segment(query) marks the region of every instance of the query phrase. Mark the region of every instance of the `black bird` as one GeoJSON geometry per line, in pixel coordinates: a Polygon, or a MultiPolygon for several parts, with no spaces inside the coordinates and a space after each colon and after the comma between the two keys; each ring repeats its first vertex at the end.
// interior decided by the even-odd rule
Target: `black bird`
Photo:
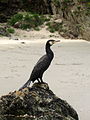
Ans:
{"type": "Polygon", "coordinates": [[[54,55],[53,51],[50,49],[51,46],[57,42],[61,42],[59,40],[55,41],[57,40],[48,40],[46,43],[45,50],[46,48],[46,54],[39,59],[37,63],[34,67],[32,71],[31,75],[29,79],[19,90],[23,90],[22,89],[29,86],[32,80],[33,83],[36,79],[39,83],[41,83],[44,81],[42,80],[43,74],[48,68],[51,63],[52,59],[53,59],[54,55]]]}

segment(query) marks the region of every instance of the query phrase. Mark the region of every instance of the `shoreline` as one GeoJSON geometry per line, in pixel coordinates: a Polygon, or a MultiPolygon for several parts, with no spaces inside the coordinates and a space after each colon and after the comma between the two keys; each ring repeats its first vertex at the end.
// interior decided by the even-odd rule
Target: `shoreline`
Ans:
{"type": "Polygon", "coordinates": [[[0,45],[9,45],[7,44],[11,45],[9,44],[15,45],[13,44],[17,45],[15,44],[22,44],[20,43],[25,44],[38,43],[45,43],[47,40],[52,39],[58,40],[59,39],[62,43],[64,42],[68,43],[66,42],[85,42],[89,43],[90,42],[82,39],[69,39],[59,38],[55,38],[41,39],[32,39],[34,40],[30,39],[32,40],[24,39],[19,39],[17,40],[11,39],[7,37],[0,37],[0,45]]]}

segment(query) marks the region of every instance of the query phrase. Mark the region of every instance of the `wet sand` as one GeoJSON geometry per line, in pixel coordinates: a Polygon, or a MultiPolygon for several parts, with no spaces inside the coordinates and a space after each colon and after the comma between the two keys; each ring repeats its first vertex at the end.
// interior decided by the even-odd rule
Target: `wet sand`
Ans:
{"type": "MultiPolygon", "coordinates": [[[[85,41],[65,41],[60,43],[53,46],[52,47],[53,50],[55,54],[55,56],[51,65],[44,75],[44,81],[48,83],[50,87],[57,96],[63,99],[64,99],[74,107],[78,113],[80,118],[80,120],[89,120],[90,118],[90,70],[90,43],[85,41]]],[[[7,44],[5,44],[6,42],[2,44],[0,44],[0,96],[6,94],[11,91],[18,90],[18,88],[22,86],[28,79],[33,68],[38,59],[45,53],[44,48],[45,43],[46,39],[44,40],[41,41],[43,42],[39,42],[40,40],[32,42],[26,40],[26,44],[21,44],[21,41],[18,42],[18,41],[12,44],[11,42],[7,44]]]]}

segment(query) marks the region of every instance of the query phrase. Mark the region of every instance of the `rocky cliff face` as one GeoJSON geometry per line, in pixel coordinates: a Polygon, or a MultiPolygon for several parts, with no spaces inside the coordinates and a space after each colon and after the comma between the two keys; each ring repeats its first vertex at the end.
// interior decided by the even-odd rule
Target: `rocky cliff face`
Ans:
{"type": "Polygon", "coordinates": [[[75,110],[65,101],[57,97],[49,88],[48,84],[45,83],[41,84],[36,83],[30,88],[26,88],[21,91],[17,91],[10,93],[7,95],[1,97],[0,100],[0,120],[4,120],[3,119],[7,120],[12,118],[12,120],[21,120],[23,118],[25,120],[52,120],[78,120],[78,116],[75,110]]]}
{"type": "Polygon", "coordinates": [[[10,15],[11,16],[19,11],[28,11],[41,14],[53,14],[52,11],[51,5],[50,4],[50,0],[0,0],[0,22],[6,22],[9,17],[10,19],[10,15]]]}
{"type": "Polygon", "coordinates": [[[88,40],[90,40],[90,1],[88,0],[83,0],[85,1],[79,0],[52,0],[52,5],[51,3],[53,14],[56,14],[56,17],[58,14],[60,19],[61,17],[63,25],[63,27],[62,25],[63,30],[59,31],[61,35],[62,34],[64,37],[77,38],[82,38],[88,40]],[[63,35],[62,33],[63,32],[63,35]]]}
{"type": "Polygon", "coordinates": [[[6,22],[8,18],[11,18],[9,17],[16,13],[21,9],[22,5],[22,2],[21,4],[20,0],[0,0],[0,22],[6,22]]]}

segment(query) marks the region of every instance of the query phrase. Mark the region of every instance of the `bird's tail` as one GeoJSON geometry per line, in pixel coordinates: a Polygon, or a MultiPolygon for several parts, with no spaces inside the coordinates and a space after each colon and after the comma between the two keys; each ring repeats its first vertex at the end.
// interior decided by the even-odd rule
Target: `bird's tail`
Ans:
{"type": "Polygon", "coordinates": [[[29,87],[29,86],[31,82],[30,78],[19,90],[19,91],[27,87],[29,87]]]}

